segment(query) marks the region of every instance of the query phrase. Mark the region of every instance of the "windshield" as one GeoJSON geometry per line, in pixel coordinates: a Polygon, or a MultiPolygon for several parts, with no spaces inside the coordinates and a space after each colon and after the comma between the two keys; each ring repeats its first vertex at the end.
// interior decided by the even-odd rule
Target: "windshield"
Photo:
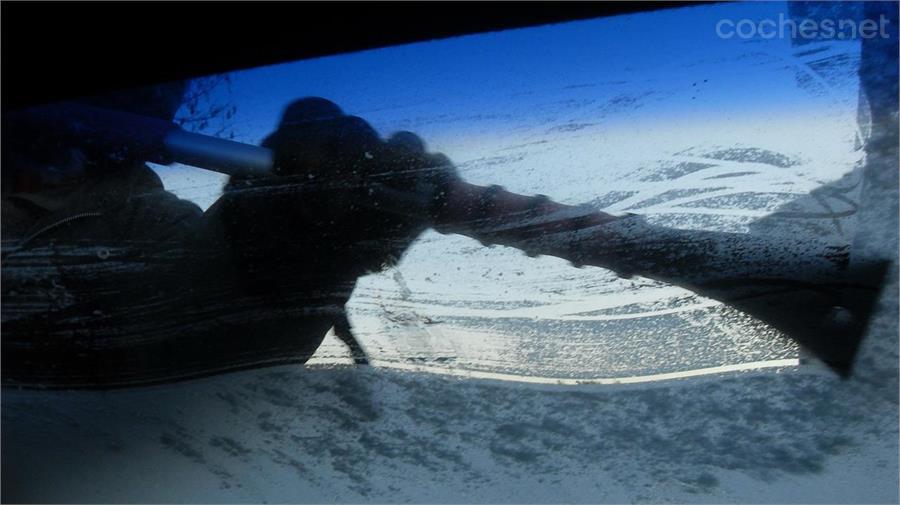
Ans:
{"type": "MultiPolygon", "coordinates": [[[[385,137],[401,129],[417,132],[431,149],[449,156],[465,180],[478,184],[498,184],[518,194],[544,194],[565,204],[584,204],[613,214],[638,213],[653,222],[679,228],[816,238],[838,244],[849,244],[855,232],[865,134],[858,123],[860,43],[814,40],[799,45],[789,37],[743,37],[712,29],[721,20],[790,18],[785,4],[762,4],[698,7],[465,37],[286,64],[235,73],[209,93],[207,102],[235,107],[227,121],[208,124],[204,131],[257,145],[277,124],[285,104],[300,95],[327,96],[351,114],[365,118],[385,137]]],[[[691,371],[797,365],[798,347],[736,310],[677,287],[641,278],[623,279],[598,267],[574,270],[567,261],[552,257],[530,258],[512,248],[485,248],[472,238],[431,232],[421,235],[396,267],[360,279],[349,305],[352,324],[374,359],[388,366],[416,366],[444,372],[482,372],[510,379],[579,380],[622,379],[691,371]]],[[[219,197],[224,176],[181,166],[157,167],[168,189],[205,207],[219,197]]],[[[312,362],[340,362],[346,351],[338,340],[328,340],[312,362]]]]}

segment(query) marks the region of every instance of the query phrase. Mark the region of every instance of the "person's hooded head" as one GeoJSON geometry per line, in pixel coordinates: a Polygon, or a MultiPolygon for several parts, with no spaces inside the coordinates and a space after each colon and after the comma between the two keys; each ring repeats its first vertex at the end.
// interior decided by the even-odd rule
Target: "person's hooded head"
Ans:
{"type": "MultiPolygon", "coordinates": [[[[72,180],[101,171],[96,168],[101,165],[105,171],[111,163],[126,166],[140,161],[101,156],[96,153],[86,153],[82,150],[61,142],[51,134],[43,136],[32,129],[15,128],[14,122],[17,114],[28,115],[28,110],[13,112],[4,122],[3,139],[2,183],[5,191],[35,190],[47,185],[55,185],[57,181],[72,180]]],[[[188,86],[187,82],[172,82],[161,84],[132,88],[74,100],[75,103],[126,112],[168,121],[172,121],[183,102],[188,86]]]]}

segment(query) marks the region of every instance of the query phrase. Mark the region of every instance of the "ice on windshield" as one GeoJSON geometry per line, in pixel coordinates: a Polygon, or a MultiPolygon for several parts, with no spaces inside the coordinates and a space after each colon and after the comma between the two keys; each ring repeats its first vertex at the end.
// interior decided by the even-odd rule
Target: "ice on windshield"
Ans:
{"type": "MultiPolygon", "coordinates": [[[[562,203],[590,205],[605,212],[642,214],[652,222],[680,228],[806,236],[845,245],[852,238],[864,133],[858,125],[860,41],[821,41],[798,45],[788,37],[722,38],[714,28],[727,12],[734,19],[776,19],[787,14],[785,4],[764,3],[660,12],[477,35],[272,66],[232,74],[229,86],[218,86],[214,99],[236,108],[226,133],[241,142],[257,143],[273,129],[285,104],[299,96],[325,96],[372,123],[383,136],[404,129],[422,135],[431,150],[449,155],[465,179],[476,184],[499,184],[519,194],[545,194],[562,203]]],[[[672,286],[640,278],[623,279],[601,268],[574,269],[567,261],[551,257],[530,258],[510,247],[486,248],[471,238],[427,232],[414,244],[397,267],[361,279],[348,306],[353,329],[373,361],[385,365],[557,381],[641,377],[703,369],[748,368],[795,365],[799,349],[770,328],[729,307],[672,286]]],[[[177,166],[158,169],[169,190],[207,206],[219,196],[223,175],[177,166]]],[[[346,361],[346,350],[336,339],[328,339],[310,364],[346,361]]]]}

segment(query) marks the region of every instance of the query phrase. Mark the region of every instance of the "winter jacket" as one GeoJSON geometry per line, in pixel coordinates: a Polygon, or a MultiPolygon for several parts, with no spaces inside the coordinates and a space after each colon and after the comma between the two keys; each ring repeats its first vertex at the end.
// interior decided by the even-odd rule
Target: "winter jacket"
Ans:
{"type": "Polygon", "coordinates": [[[207,213],[166,191],[153,171],[142,165],[114,171],[82,183],[61,205],[48,205],[37,195],[4,195],[2,206],[2,375],[4,385],[59,387],[110,387],[168,381],[266,364],[305,362],[318,346],[350,295],[355,278],[301,268],[309,259],[302,238],[303,222],[294,223],[296,231],[277,240],[260,238],[251,255],[232,247],[233,229],[223,223],[224,215],[244,226],[266,228],[266,212],[227,202],[227,197],[207,213]],[[246,270],[247,256],[280,261],[258,276],[246,270]],[[295,261],[288,261],[300,249],[295,261]]]}

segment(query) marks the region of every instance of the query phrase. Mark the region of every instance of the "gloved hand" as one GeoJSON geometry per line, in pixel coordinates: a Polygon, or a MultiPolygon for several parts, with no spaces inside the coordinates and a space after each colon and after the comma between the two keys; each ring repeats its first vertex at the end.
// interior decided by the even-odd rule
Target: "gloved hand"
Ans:
{"type": "Polygon", "coordinates": [[[409,132],[398,132],[384,142],[369,124],[359,117],[345,115],[336,104],[321,98],[305,98],[296,101],[287,107],[277,130],[264,140],[263,145],[275,151],[275,173],[281,183],[302,186],[305,193],[317,199],[317,206],[307,209],[306,216],[316,223],[330,225],[333,220],[351,215],[363,208],[379,213],[390,213],[405,218],[415,217],[418,221],[429,218],[433,208],[439,206],[443,189],[457,175],[450,161],[443,155],[426,153],[423,140],[409,132]]]}
{"type": "Polygon", "coordinates": [[[256,272],[272,271],[274,261],[283,263],[284,270],[316,269],[316,276],[338,276],[346,281],[395,263],[414,239],[432,223],[432,218],[443,203],[445,188],[458,176],[450,161],[443,155],[426,153],[422,139],[409,132],[396,133],[385,142],[362,118],[345,115],[336,104],[321,98],[303,98],[287,106],[278,128],[262,142],[275,153],[274,176],[262,178],[232,179],[226,191],[237,204],[226,223],[232,243],[253,259],[250,269],[256,272]]]}

